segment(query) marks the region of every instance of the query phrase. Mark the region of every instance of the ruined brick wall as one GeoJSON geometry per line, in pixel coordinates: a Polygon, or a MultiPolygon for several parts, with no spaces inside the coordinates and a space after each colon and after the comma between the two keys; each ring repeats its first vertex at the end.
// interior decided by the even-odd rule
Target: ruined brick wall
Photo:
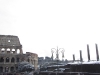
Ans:
{"type": "Polygon", "coordinates": [[[26,52],[27,58],[28,56],[27,61],[28,59],[30,63],[34,65],[36,71],[38,68],[38,55],[36,53],[26,52]]]}

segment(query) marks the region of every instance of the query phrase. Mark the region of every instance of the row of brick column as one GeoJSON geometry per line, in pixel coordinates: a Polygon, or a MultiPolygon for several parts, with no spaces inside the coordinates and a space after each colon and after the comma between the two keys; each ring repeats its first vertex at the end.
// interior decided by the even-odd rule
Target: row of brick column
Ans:
{"type": "MultiPolygon", "coordinates": [[[[17,58],[15,57],[6,57],[2,57],[4,60],[4,62],[0,62],[1,63],[5,63],[3,64],[8,63],[10,64],[11,62],[12,64],[11,59],[14,58],[14,62],[12,63],[17,63],[17,58]],[[6,59],[8,58],[9,60],[9,62],[6,62],[6,59]]],[[[35,65],[36,62],[37,61],[31,58],[26,59],[24,60],[30,62],[28,63],[35,65]],[[28,61],[28,60],[29,60],[30,61],[28,61]]],[[[19,58],[19,62],[22,61],[21,58],[19,58]]],[[[1,60],[1,57],[0,58],[1,60]]]]}
{"type": "MultiPolygon", "coordinates": [[[[2,68],[2,72],[6,72],[7,68],[9,73],[10,71],[11,73],[11,67],[15,68],[13,69],[15,72],[16,68],[15,66],[10,66],[12,67],[6,66],[7,67],[3,66],[2,68]]],[[[0,67],[1,67],[1,66],[0,65],[0,67]]]]}
{"type": "MultiPolygon", "coordinates": [[[[4,63],[11,63],[11,59],[14,58],[14,62],[12,63],[16,63],[17,62],[17,58],[13,57],[9,57],[8,56],[9,62],[6,62],[6,58],[8,57],[4,57],[3,56],[4,62],[2,62],[2,63],[6,64],[4,63]]],[[[1,59],[1,58],[0,57],[0,59],[1,59]]],[[[20,59],[19,60],[20,62],[20,59]]],[[[0,62],[0,63],[1,63],[1,62],[0,62]]]]}
{"type": "MultiPolygon", "coordinates": [[[[13,54],[17,54],[17,51],[20,50],[20,54],[24,54],[23,53],[22,49],[10,48],[3,48],[5,49],[4,52],[7,53],[7,49],[10,49],[10,53],[14,52],[11,50],[15,49],[15,53],[13,54]]],[[[0,48],[0,53],[2,53],[2,48],[0,48]]]]}

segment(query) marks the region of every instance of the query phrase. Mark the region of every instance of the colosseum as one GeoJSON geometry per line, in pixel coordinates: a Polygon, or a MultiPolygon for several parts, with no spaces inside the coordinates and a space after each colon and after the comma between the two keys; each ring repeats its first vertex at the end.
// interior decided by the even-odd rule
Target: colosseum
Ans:
{"type": "Polygon", "coordinates": [[[5,72],[16,72],[18,68],[17,65],[19,62],[27,61],[28,62],[33,65],[34,65],[35,71],[37,69],[38,61],[38,55],[34,53],[28,52],[27,51],[24,55],[22,48],[22,46],[19,40],[18,36],[8,35],[0,35],[0,73],[5,72]]]}

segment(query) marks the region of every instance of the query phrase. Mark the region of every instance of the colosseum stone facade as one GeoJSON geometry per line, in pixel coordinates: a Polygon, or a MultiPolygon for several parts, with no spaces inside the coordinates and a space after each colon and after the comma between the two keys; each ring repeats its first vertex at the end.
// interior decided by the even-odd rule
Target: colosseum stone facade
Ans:
{"type": "Polygon", "coordinates": [[[19,62],[22,62],[26,61],[33,65],[34,65],[35,71],[37,69],[38,61],[38,55],[34,53],[28,52],[27,51],[24,55],[22,48],[22,46],[20,42],[18,37],[17,36],[9,35],[0,35],[0,73],[3,72],[16,72],[17,68],[18,68],[17,65],[19,62]]]}

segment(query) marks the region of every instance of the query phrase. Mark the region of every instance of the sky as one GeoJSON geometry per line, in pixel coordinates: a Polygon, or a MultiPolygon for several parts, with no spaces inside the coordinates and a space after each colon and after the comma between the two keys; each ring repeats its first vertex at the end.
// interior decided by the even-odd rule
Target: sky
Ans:
{"type": "MultiPolygon", "coordinates": [[[[65,59],[70,60],[72,60],[72,54],[75,54],[75,58],[76,60],[80,58],[79,55],[79,50],[82,50],[82,54],[83,60],[87,60],[87,44],[89,44],[90,50],[91,60],[96,60],[96,55],[95,44],[98,44],[98,48],[100,51],[100,0],[0,0],[0,34],[3,35],[15,35],[19,37],[20,41],[23,46],[23,51],[24,53],[27,52],[37,53],[39,57],[43,57],[47,56],[51,57],[51,49],[54,48],[57,50],[57,45],[58,47],[58,49],[62,48],[64,49],[65,59]]],[[[59,57],[61,58],[61,50],[59,50],[59,57]]],[[[53,54],[56,55],[56,53],[53,54]]]]}

